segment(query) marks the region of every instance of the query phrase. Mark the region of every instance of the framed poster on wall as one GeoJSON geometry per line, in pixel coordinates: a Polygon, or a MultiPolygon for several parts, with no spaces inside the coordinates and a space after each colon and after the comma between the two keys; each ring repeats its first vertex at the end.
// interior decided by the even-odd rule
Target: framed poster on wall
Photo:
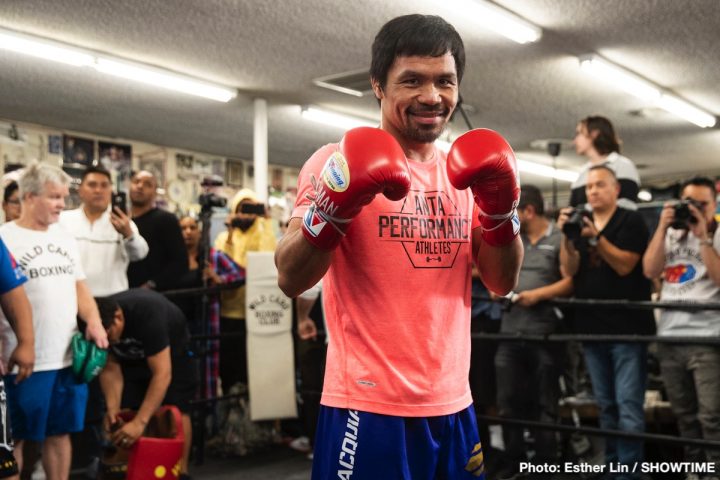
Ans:
{"type": "Polygon", "coordinates": [[[243,187],[244,183],[244,172],[245,166],[243,162],[239,160],[228,159],[226,163],[226,172],[225,176],[226,182],[228,186],[237,187],[243,187]]]}
{"type": "Polygon", "coordinates": [[[157,180],[158,188],[166,188],[166,164],[167,154],[164,149],[138,155],[138,162],[139,170],[145,170],[153,174],[157,180]]]}
{"type": "Polygon", "coordinates": [[[63,135],[63,164],[73,164],[85,166],[89,166],[92,165],[95,158],[95,141],[91,139],[73,136],[71,135],[63,135]]]}
{"type": "Polygon", "coordinates": [[[132,146],[128,144],[119,144],[110,142],[98,141],[99,159],[99,164],[114,175],[117,190],[128,192],[129,182],[131,171],[132,146]]]}

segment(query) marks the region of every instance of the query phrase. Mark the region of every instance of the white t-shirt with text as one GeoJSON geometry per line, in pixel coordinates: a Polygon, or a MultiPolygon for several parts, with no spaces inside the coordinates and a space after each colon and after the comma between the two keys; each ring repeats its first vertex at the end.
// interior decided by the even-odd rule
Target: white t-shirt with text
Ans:
{"type": "MultiPolygon", "coordinates": [[[[85,278],[81,265],[78,247],[75,238],[56,224],[51,225],[46,232],[28,229],[17,226],[14,221],[0,226],[0,236],[29,280],[23,285],[32,307],[35,338],[35,371],[44,371],[60,369],[69,366],[72,361],[70,346],[72,336],[77,330],[76,316],[78,312],[76,282],[85,278]]],[[[2,350],[2,359],[6,366],[10,355],[17,344],[17,339],[5,316],[0,311],[0,343],[2,350]]]]}

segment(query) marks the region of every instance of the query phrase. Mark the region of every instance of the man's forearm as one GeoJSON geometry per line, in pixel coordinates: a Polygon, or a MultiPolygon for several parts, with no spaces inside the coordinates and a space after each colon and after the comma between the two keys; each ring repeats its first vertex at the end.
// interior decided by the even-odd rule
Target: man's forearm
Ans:
{"type": "Polygon", "coordinates": [[[275,262],[279,273],[278,283],[281,289],[289,297],[294,297],[314,286],[325,274],[330,266],[334,252],[321,250],[313,246],[305,239],[301,229],[300,219],[294,218],[291,223],[286,234],[279,243],[275,253],[275,262]]]}
{"type": "Polygon", "coordinates": [[[571,295],[573,291],[573,286],[572,277],[565,277],[558,281],[548,285],[536,289],[542,300],[547,300],[558,297],[567,297],[571,295]]]}
{"type": "Polygon", "coordinates": [[[120,365],[110,357],[107,363],[99,375],[99,380],[101,389],[105,398],[106,406],[108,412],[115,413],[119,411],[121,407],[121,401],[123,386],[123,378],[120,365]]]}
{"type": "Polygon", "coordinates": [[[642,262],[643,266],[643,272],[646,277],[651,279],[658,278],[662,275],[666,263],[665,246],[665,231],[658,229],[655,232],[643,256],[642,262]]]}
{"type": "Polygon", "coordinates": [[[720,256],[713,246],[707,245],[703,245],[701,248],[701,256],[707,270],[709,276],[716,285],[720,286],[720,256]]]}
{"type": "Polygon", "coordinates": [[[99,312],[95,301],[89,289],[84,281],[76,281],[78,311],[78,316],[85,322],[89,324],[94,322],[101,323],[99,312]]]}
{"type": "Polygon", "coordinates": [[[597,246],[597,251],[600,256],[618,275],[623,276],[629,275],[634,269],[641,258],[638,253],[620,249],[613,244],[605,236],[599,236],[597,246]]]}
{"type": "MultiPolygon", "coordinates": [[[[504,295],[511,291],[516,285],[524,253],[522,243],[519,237],[515,237],[510,244],[499,247],[495,247],[485,243],[480,244],[477,260],[477,267],[484,285],[491,291],[499,295],[504,295]]],[[[479,232],[481,229],[475,229],[479,232]]]]}
{"type": "Polygon", "coordinates": [[[155,412],[160,406],[167,392],[171,379],[171,375],[169,371],[160,373],[153,373],[146,394],[136,416],[137,419],[145,426],[155,412]]]}
{"type": "Polygon", "coordinates": [[[565,237],[563,237],[560,252],[560,266],[563,276],[570,277],[574,276],[578,272],[580,263],[580,256],[578,251],[574,247],[570,245],[570,241],[565,237]]]}
{"type": "Polygon", "coordinates": [[[34,344],[34,332],[32,316],[32,308],[26,294],[23,286],[19,286],[11,290],[0,296],[0,305],[16,336],[19,344],[25,343],[30,345],[34,344]]]}

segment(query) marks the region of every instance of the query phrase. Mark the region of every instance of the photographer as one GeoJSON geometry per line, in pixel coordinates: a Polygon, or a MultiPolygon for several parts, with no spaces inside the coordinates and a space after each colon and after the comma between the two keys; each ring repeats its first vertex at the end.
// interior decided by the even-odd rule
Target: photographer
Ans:
{"type": "MultiPolygon", "coordinates": [[[[713,216],[717,206],[714,182],[708,178],[696,177],[683,184],[681,203],[667,202],[663,208],[658,225],[643,260],[644,272],[647,278],[664,278],[661,294],[662,300],[685,300],[699,302],[719,302],[720,296],[720,234],[713,216]]],[[[720,348],[714,345],[691,345],[679,343],[659,343],[658,352],[665,388],[678,423],[680,433],[683,437],[720,440],[720,348]]],[[[719,337],[720,333],[720,311],[686,311],[673,309],[663,311],[658,324],[658,335],[666,336],[719,337]]],[[[693,446],[685,448],[686,461],[713,461],[720,469],[720,452],[710,449],[704,450],[693,446]]]]}
{"type": "MultiPolygon", "coordinates": [[[[275,251],[276,239],[270,221],[266,218],[264,206],[251,189],[241,189],[231,201],[231,214],[228,219],[228,230],[219,234],[215,241],[214,248],[226,254],[240,267],[245,268],[247,264],[247,251],[275,251]]],[[[226,394],[235,383],[241,382],[247,385],[247,360],[245,338],[228,337],[220,340],[220,376],[223,390],[226,394]]],[[[245,296],[246,290],[244,286],[234,290],[223,292],[221,297],[220,328],[222,333],[245,332],[245,296]]]]}
{"type": "MultiPolygon", "coordinates": [[[[650,300],[650,283],[643,275],[640,261],[647,244],[648,232],[640,213],[619,207],[617,203],[620,185],[612,169],[604,165],[591,167],[587,175],[586,194],[593,216],[575,215],[573,220],[583,222],[578,225],[568,220],[575,209],[567,208],[562,210],[557,223],[563,232],[560,254],[561,268],[566,275],[572,275],[576,298],[650,300]],[[574,231],[579,230],[578,238],[573,240],[567,236],[574,231]]],[[[646,384],[646,345],[641,343],[601,342],[587,342],[583,344],[585,359],[600,410],[600,428],[637,432],[644,431],[644,399],[646,384]]],[[[625,309],[599,309],[585,308],[577,311],[575,322],[576,332],[584,334],[654,334],[654,324],[651,312],[625,309]]],[[[640,441],[608,438],[606,442],[605,462],[617,462],[628,465],[643,459],[643,445],[640,441]]]]}

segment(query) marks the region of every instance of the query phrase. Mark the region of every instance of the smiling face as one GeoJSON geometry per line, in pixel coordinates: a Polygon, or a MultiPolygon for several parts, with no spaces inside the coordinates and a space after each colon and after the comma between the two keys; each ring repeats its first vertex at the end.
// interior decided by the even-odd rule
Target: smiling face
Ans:
{"type": "Polygon", "coordinates": [[[437,57],[413,56],[397,56],[388,72],[385,87],[381,88],[377,80],[372,80],[373,89],[377,98],[381,100],[382,127],[399,138],[416,143],[432,143],[440,136],[458,102],[458,82],[454,58],[450,53],[437,57]]]}

